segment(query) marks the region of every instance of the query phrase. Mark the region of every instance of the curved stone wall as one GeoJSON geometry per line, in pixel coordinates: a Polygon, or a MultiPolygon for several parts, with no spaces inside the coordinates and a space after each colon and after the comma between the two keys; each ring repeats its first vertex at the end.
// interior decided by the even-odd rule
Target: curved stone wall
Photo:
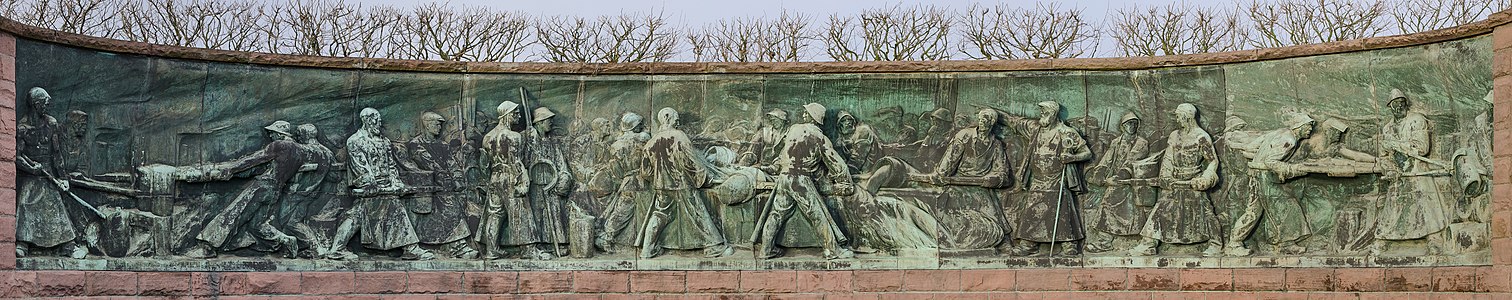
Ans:
{"type": "MultiPolygon", "coordinates": [[[[1505,37],[1491,32],[1510,18],[1505,12],[1480,23],[1428,33],[1317,45],[1174,57],[1021,61],[725,64],[711,63],[613,64],[459,63],[323,58],[186,49],[72,36],[0,21],[0,30],[14,34],[15,218],[16,268],[23,270],[189,271],[220,278],[227,271],[294,272],[294,288],[257,285],[249,294],[309,293],[313,279],[300,273],[367,277],[404,271],[412,292],[526,292],[526,276],[566,277],[567,286],[628,280],[624,292],[674,274],[683,289],[651,292],[694,292],[695,276],[733,274],[737,287],[700,292],[795,292],[781,270],[844,272],[845,292],[903,291],[918,278],[986,276],[946,291],[1002,292],[981,282],[1008,280],[1008,290],[1241,290],[1240,285],[1287,291],[1325,282],[1323,290],[1384,291],[1400,276],[1407,285],[1417,269],[1469,279],[1464,291],[1505,291],[1509,273],[1494,266],[1511,256],[1505,150],[1507,98],[1494,95],[1505,37]],[[416,277],[465,282],[506,272],[517,289],[416,289],[416,277]],[[860,287],[893,277],[915,278],[873,291],[860,287]],[[1025,276],[1067,279],[1070,285],[1026,283],[1025,276]],[[1284,284],[1242,283],[1241,272],[1284,284]],[[626,274],[592,270],[679,270],[626,274]],[[995,275],[962,269],[1009,269],[995,275]]],[[[6,274],[42,281],[42,272],[6,274]]]]}

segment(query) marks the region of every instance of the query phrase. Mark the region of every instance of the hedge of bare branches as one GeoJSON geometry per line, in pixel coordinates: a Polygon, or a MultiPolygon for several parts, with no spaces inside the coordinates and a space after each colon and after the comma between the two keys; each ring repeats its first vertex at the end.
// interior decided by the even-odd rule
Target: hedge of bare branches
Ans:
{"type": "Polygon", "coordinates": [[[1126,6],[1101,17],[1088,15],[1070,3],[976,4],[961,9],[934,5],[892,5],[864,10],[857,14],[819,16],[786,10],[775,16],[739,17],[699,26],[678,26],[667,13],[632,12],[607,16],[535,16],[517,11],[430,3],[407,7],[368,5],[342,0],[0,0],[0,16],[37,26],[78,34],[178,46],[303,55],[458,61],[639,62],[680,61],[761,62],[1050,58],[1177,55],[1326,42],[1437,29],[1471,23],[1508,7],[1511,0],[1249,0],[1217,6],[1178,4],[1159,6],[1126,6]]]}

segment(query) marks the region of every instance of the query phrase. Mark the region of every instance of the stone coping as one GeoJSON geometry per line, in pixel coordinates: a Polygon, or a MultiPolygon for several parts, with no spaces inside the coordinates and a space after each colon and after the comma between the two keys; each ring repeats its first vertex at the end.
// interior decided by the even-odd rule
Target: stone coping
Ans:
{"type": "Polygon", "coordinates": [[[638,260],[631,258],[606,258],[540,261],[511,259],[486,261],[480,260],[450,260],[414,261],[371,259],[351,261],[234,257],[197,260],[167,260],[152,258],[75,259],[52,257],[18,258],[17,268],[24,270],[123,271],[189,271],[212,272],[285,271],[528,271],[540,270],[631,271],[679,270],[688,271],[723,270],[898,270],[921,269],[959,270],[978,269],[1070,269],[1093,268],[1152,268],[1225,269],[1290,267],[1370,268],[1391,267],[1436,267],[1490,265],[1489,255],[1456,255],[1450,256],[1377,257],[1369,256],[1257,257],[1081,257],[1065,258],[1031,257],[913,258],[871,257],[843,260],[826,260],[814,257],[797,257],[762,260],[735,258],[712,259],[688,257],[669,259],[638,260]]]}
{"type": "Polygon", "coordinates": [[[689,62],[635,63],[454,62],[389,59],[324,57],[218,50],[153,44],[79,35],[31,26],[0,17],[0,31],[12,33],[18,37],[103,51],[182,59],[284,66],[376,70],[463,73],[575,74],[582,75],[633,74],[731,74],[931,72],[1058,70],[1114,70],[1221,64],[1268,60],[1420,45],[1465,38],[1491,33],[1497,26],[1512,22],[1512,10],[1494,13],[1484,20],[1460,26],[1424,32],[1326,43],[1212,53],[1148,57],[1086,58],[1019,60],[969,60],[870,62],[701,63],[689,62]]]}

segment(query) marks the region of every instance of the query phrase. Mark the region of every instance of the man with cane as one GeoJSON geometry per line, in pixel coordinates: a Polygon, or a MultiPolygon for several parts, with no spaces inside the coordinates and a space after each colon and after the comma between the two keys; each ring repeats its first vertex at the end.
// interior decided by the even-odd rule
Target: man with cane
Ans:
{"type": "Polygon", "coordinates": [[[1058,242],[1063,244],[1057,255],[1072,256],[1080,254],[1080,242],[1085,237],[1078,209],[1076,195],[1086,190],[1076,163],[1092,159],[1092,154],[1086,142],[1076,130],[1064,124],[1059,117],[1060,105],[1051,101],[1037,103],[1039,119],[1029,119],[1005,114],[1001,119],[1010,129],[1027,138],[1030,143],[1028,157],[1017,169],[1020,189],[1027,191],[1017,206],[1017,210],[1007,212],[1011,214],[1017,213],[1014,236],[1016,245],[1008,251],[1010,255],[1021,256],[1033,255],[1039,251],[1041,244],[1049,244],[1052,252],[1058,242]]]}

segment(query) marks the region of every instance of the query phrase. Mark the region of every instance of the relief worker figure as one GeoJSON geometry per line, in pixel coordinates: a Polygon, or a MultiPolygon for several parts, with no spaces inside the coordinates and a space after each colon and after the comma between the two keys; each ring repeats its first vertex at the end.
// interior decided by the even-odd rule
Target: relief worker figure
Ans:
{"type": "MultiPolygon", "coordinates": [[[[62,125],[63,137],[60,142],[61,146],[60,153],[69,158],[60,163],[61,169],[66,171],[66,174],[80,173],[80,175],[88,175],[92,171],[88,170],[92,165],[91,148],[89,139],[90,114],[79,110],[71,110],[66,115],[65,120],[62,125]]],[[[88,179],[87,176],[76,179],[88,179]]]]}
{"type": "Polygon", "coordinates": [[[242,190],[235,195],[225,208],[214,216],[195,237],[202,243],[186,255],[193,257],[213,257],[216,250],[232,250],[249,246],[260,240],[275,242],[286,250],[285,256],[291,258],[298,254],[297,240],[283,232],[275,219],[279,212],[287,185],[309,160],[303,152],[304,148],[293,140],[293,126],[287,121],[277,121],[264,128],[272,141],[260,150],[227,162],[206,165],[202,167],[208,180],[222,181],[231,179],[232,175],[255,167],[266,165],[266,170],[244,185],[242,190]]]}
{"type": "Polygon", "coordinates": [[[983,109],[976,114],[976,125],[958,130],[954,135],[934,171],[924,179],[932,184],[945,187],[946,197],[940,198],[950,202],[936,204],[934,212],[943,231],[949,232],[940,243],[941,247],[952,249],[974,249],[991,248],[1002,244],[1010,231],[1002,216],[1003,211],[999,197],[1000,189],[1011,185],[1008,155],[1005,143],[996,135],[996,127],[1000,120],[997,111],[990,109],[983,109]]]}
{"type": "Polygon", "coordinates": [[[17,191],[16,257],[27,257],[33,248],[46,248],[61,247],[71,258],[82,259],[88,254],[88,249],[82,245],[81,237],[69,215],[65,202],[72,202],[69,181],[63,167],[66,157],[57,154],[62,151],[61,142],[63,133],[58,121],[48,113],[52,99],[47,91],[37,86],[29,90],[30,111],[18,120],[16,145],[17,191]]]}
{"type": "Polygon", "coordinates": [[[288,230],[303,242],[314,257],[336,260],[351,260],[359,257],[347,250],[347,242],[355,231],[355,225],[350,213],[352,203],[350,199],[338,195],[336,190],[342,176],[333,170],[336,162],[335,154],[326,146],[320,142],[318,128],[312,124],[303,124],[296,127],[295,135],[303,152],[308,160],[306,166],[314,165],[314,169],[304,168],[295,177],[290,185],[285,204],[287,213],[283,218],[288,230]]]}
{"type": "Polygon", "coordinates": [[[854,252],[845,246],[847,239],[830,212],[829,208],[816,180],[828,180],[833,186],[832,196],[848,196],[854,193],[855,186],[851,179],[848,168],[829,140],[820,129],[826,110],[822,105],[815,103],[804,104],[805,115],[800,118],[799,123],[791,125],[783,136],[782,147],[774,167],[775,186],[772,199],[764,211],[765,216],[757,227],[760,244],[756,255],[763,258],[773,258],[781,255],[781,251],[776,245],[784,224],[796,209],[803,213],[809,223],[819,236],[825,258],[832,259],[854,258],[854,252]]]}
{"type": "Polygon", "coordinates": [[[1088,252],[1104,252],[1113,250],[1113,242],[1120,237],[1138,236],[1154,203],[1154,191],[1149,187],[1141,185],[1125,183],[1119,180],[1147,178],[1151,164],[1138,162],[1149,154],[1148,141],[1139,135],[1140,118],[1132,111],[1124,114],[1120,119],[1118,127],[1121,134],[1109,142],[1108,146],[1095,165],[1088,170],[1091,184],[1104,186],[1097,203],[1100,216],[1091,231],[1092,239],[1086,247],[1088,252]]]}
{"type": "MultiPolygon", "coordinates": [[[[535,233],[534,247],[527,250],[531,256],[537,259],[549,259],[566,255],[566,249],[561,245],[569,243],[567,232],[567,213],[574,210],[567,198],[573,189],[573,176],[563,151],[565,144],[562,138],[553,134],[556,113],[545,107],[537,107],[532,114],[532,123],[525,136],[528,162],[526,166],[532,186],[529,193],[531,216],[538,229],[535,233]]],[[[514,230],[523,234],[531,234],[514,230]]]]}
{"type": "Polygon", "coordinates": [[[1147,256],[1157,254],[1159,243],[1178,244],[1208,243],[1201,255],[1209,257],[1221,255],[1224,237],[1214,205],[1207,193],[1218,181],[1219,160],[1210,135],[1197,122],[1197,107],[1188,103],[1182,103],[1174,110],[1178,128],[1169,135],[1166,146],[1161,155],[1159,177],[1155,178],[1160,189],[1159,197],[1141,232],[1144,240],[1129,253],[1135,256],[1147,256]]]}
{"type": "MultiPolygon", "coordinates": [[[[1457,221],[1488,223],[1490,218],[1489,195],[1493,164],[1492,144],[1494,131],[1492,113],[1489,108],[1472,119],[1466,130],[1468,138],[1464,140],[1452,156],[1457,186],[1460,190],[1459,208],[1456,212],[1457,221]]],[[[1492,93],[1488,93],[1483,99],[1488,106],[1494,101],[1492,93]]]]}
{"type": "Polygon", "coordinates": [[[602,168],[601,166],[610,162],[609,148],[600,146],[611,144],[616,136],[613,123],[607,119],[602,117],[591,120],[587,132],[579,135],[573,142],[573,147],[577,149],[583,149],[572,157],[573,161],[584,162],[578,166],[582,170],[578,170],[580,177],[587,177],[602,168]]]}
{"type": "Polygon", "coordinates": [[[461,140],[446,141],[443,135],[446,121],[441,115],[431,112],[425,112],[420,116],[419,125],[421,132],[406,143],[408,162],[421,174],[419,182],[411,184],[427,187],[428,191],[418,193],[410,199],[417,233],[422,244],[431,245],[439,245],[449,255],[456,258],[469,258],[477,256],[477,252],[468,245],[467,237],[472,233],[465,221],[467,204],[462,201],[461,193],[465,192],[463,169],[455,152],[460,150],[461,140]]]}
{"type": "Polygon", "coordinates": [[[754,166],[769,166],[775,161],[779,154],[781,143],[789,122],[788,112],[781,109],[773,109],[764,115],[762,125],[758,130],[742,156],[738,161],[743,165],[754,166]]]}
{"type": "Polygon", "coordinates": [[[711,216],[704,195],[697,189],[712,186],[709,164],[704,161],[704,155],[694,149],[687,135],[677,128],[679,115],[673,108],[663,108],[657,114],[658,128],[652,133],[651,138],[643,147],[645,165],[642,173],[654,192],[652,210],[641,239],[641,258],[654,258],[662,252],[663,229],[677,219],[689,224],[702,238],[706,257],[718,257],[730,255],[734,251],[711,216]]]}
{"type": "Polygon", "coordinates": [[[852,172],[863,172],[870,169],[873,162],[879,158],[882,140],[872,126],[862,123],[848,111],[842,110],[837,113],[838,127],[837,148],[845,159],[852,172]]]}
{"type": "Polygon", "coordinates": [[[614,162],[610,147],[618,133],[609,119],[600,117],[592,120],[587,130],[578,134],[573,141],[571,148],[577,151],[571,151],[569,159],[574,162],[574,170],[576,178],[581,178],[583,183],[578,193],[574,193],[572,200],[589,209],[598,216],[602,216],[608,205],[607,200],[613,200],[606,196],[611,194],[616,186],[615,184],[620,178],[611,174],[611,169],[614,162]]]}
{"type": "MultiPolygon", "coordinates": [[[[603,214],[603,229],[595,240],[595,246],[600,250],[611,253],[615,251],[614,247],[615,243],[634,220],[636,213],[646,208],[637,209],[640,205],[636,202],[646,190],[646,185],[640,177],[644,153],[642,147],[651,137],[645,130],[643,117],[635,113],[627,112],[620,119],[620,133],[609,146],[609,154],[612,158],[606,171],[605,178],[615,180],[611,183],[616,187],[604,196],[610,198],[603,214]]],[[[640,233],[632,229],[633,234],[640,233]]]]}
{"type": "MultiPolygon", "coordinates": [[[[1374,164],[1377,158],[1371,154],[1347,148],[1344,143],[1344,138],[1349,129],[1349,125],[1337,119],[1329,119],[1319,124],[1319,132],[1306,139],[1299,148],[1301,158],[1310,161],[1340,159],[1361,163],[1374,164]]],[[[1374,168],[1365,168],[1360,170],[1350,169],[1357,173],[1367,173],[1372,172],[1374,168]]]]}
{"type": "Polygon", "coordinates": [[[419,246],[420,238],[416,232],[411,213],[401,197],[412,193],[411,188],[402,181],[399,175],[398,151],[393,142],[382,135],[382,117],[375,108],[363,108],[359,115],[363,126],[346,140],[346,147],[350,158],[347,180],[357,208],[353,213],[359,220],[360,241],[364,247],[377,250],[401,249],[401,258],[407,260],[428,260],[436,258],[434,253],[419,246]]]}
{"type": "MultiPolygon", "coordinates": [[[[1392,117],[1382,126],[1380,159],[1387,168],[1382,180],[1390,181],[1385,196],[1378,205],[1376,235],[1377,241],[1372,250],[1378,254],[1384,252],[1391,242],[1423,239],[1444,231],[1448,223],[1444,207],[1445,196],[1436,183],[1435,177],[1449,175],[1448,169],[1453,167],[1442,162],[1428,157],[1432,152],[1433,140],[1431,134],[1433,125],[1425,115],[1413,108],[1413,103],[1399,90],[1393,89],[1387,105],[1392,117]]],[[[1432,252],[1442,251],[1434,246],[1430,246],[1432,252]]]]}
{"type": "Polygon", "coordinates": [[[1306,219],[1300,201],[1282,187],[1286,180],[1307,175],[1299,166],[1290,162],[1300,140],[1312,134],[1316,122],[1310,117],[1300,112],[1290,112],[1283,115],[1286,127],[1274,130],[1249,138],[1228,139],[1229,147],[1238,151],[1249,160],[1246,173],[1249,193],[1244,196],[1244,213],[1238,217],[1225,245],[1225,254],[1231,256],[1248,256],[1253,252],[1243,242],[1258,229],[1266,234],[1261,235],[1261,240],[1274,246],[1283,254],[1301,254],[1306,248],[1296,244],[1311,234],[1312,230],[1306,219]]]}
{"type": "Polygon", "coordinates": [[[534,213],[526,196],[529,190],[529,179],[524,163],[525,147],[522,134],[511,129],[521,118],[520,105],[510,101],[505,101],[497,107],[498,121],[495,127],[485,134],[481,151],[487,164],[490,176],[486,185],[487,196],[484,215],[481,221],[475,239],[482,249],[480,254],[483,259],[496,259],[503,256],[504,251],[500,246],[518,246],[534,244],[538,239],[536,233],[538,227],[534,221],[534,213]]]}
{"type": "Polygon", "coordinates": [[[1038,102],[1039,119],[1030,119],[1004,114],[1009,127],[1029,140],[1028,156],[1017,171],[1020,188],[1027,191],[1013,213],[1018,214],[1014,228],[1015,245],[1008,253],[1017,256],[1027,256],[1036,254],[1042,245],[1054,243],[1063,244],[1057,255],[1069,256],[1080,255],[1080,242],[1085,237],[1076,196],[1086,189],[1077,164],[1091,159],[1092,154],[1086,142],[1076,130],[1063,123],[1059,117],[1060,105],[1052,101],[1038,102]]]}

